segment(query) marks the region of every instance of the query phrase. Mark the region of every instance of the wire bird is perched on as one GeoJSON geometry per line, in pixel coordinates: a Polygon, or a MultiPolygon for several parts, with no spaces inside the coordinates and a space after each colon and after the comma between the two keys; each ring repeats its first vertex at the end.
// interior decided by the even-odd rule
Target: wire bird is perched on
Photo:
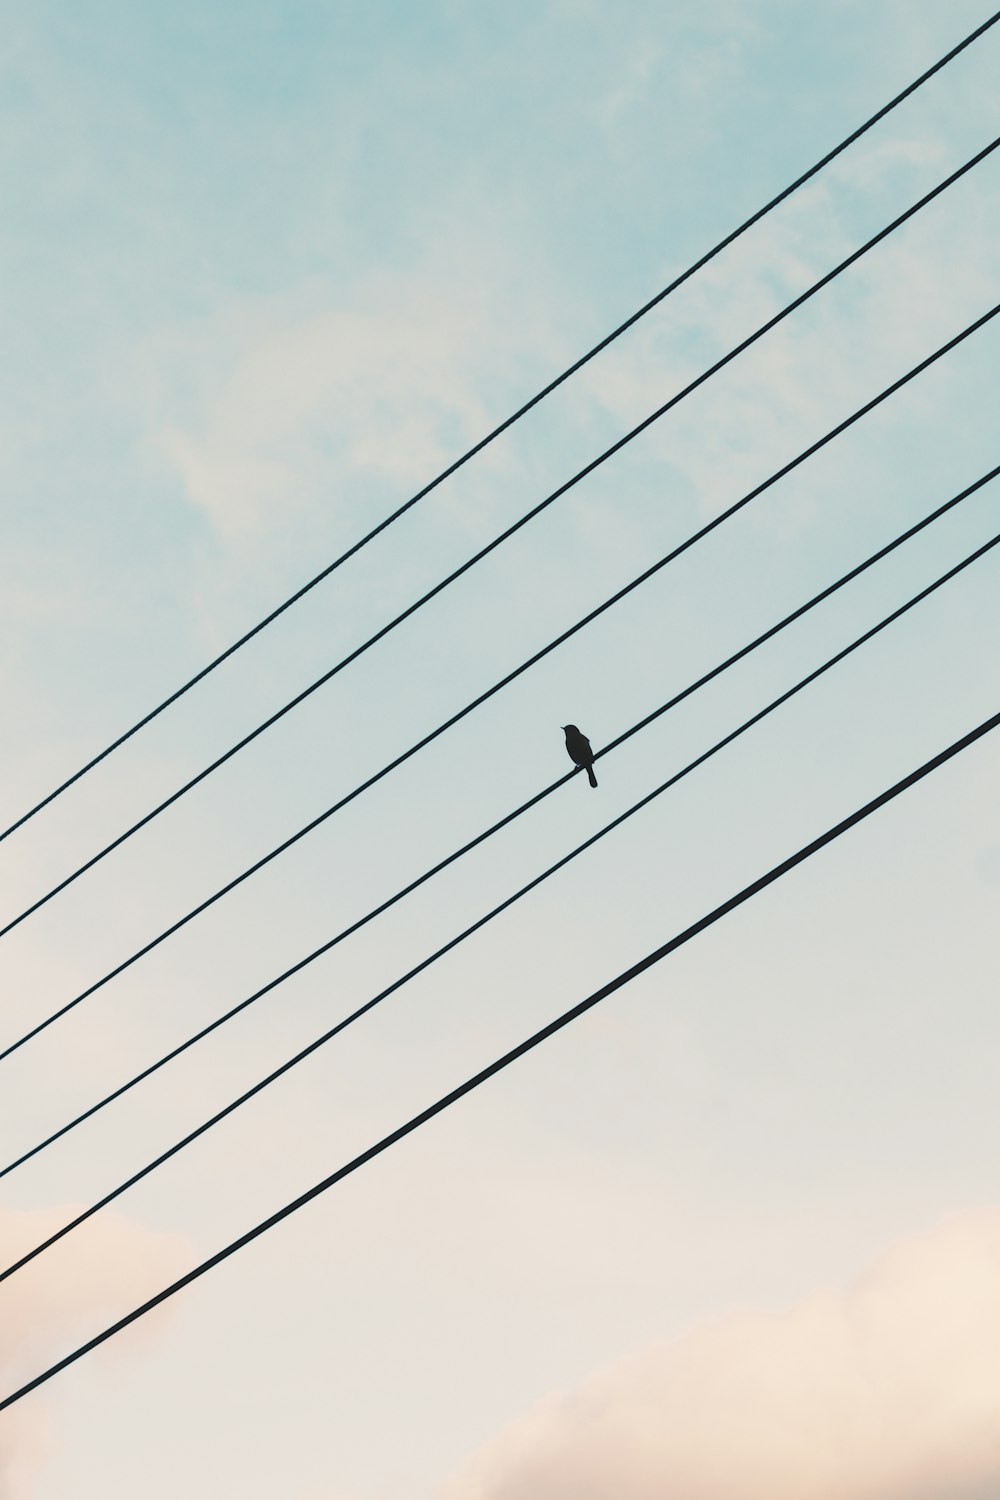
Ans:
{"type": "Polygon", "coordinates": [[[577,726],[570,724],[562,727],[564,731],[566,748],[569,755],[576,765],[586,769],[591,788],[596,788],[598,784],[593,768],[594,755],[588,738],[581,732],[577,726]]]}

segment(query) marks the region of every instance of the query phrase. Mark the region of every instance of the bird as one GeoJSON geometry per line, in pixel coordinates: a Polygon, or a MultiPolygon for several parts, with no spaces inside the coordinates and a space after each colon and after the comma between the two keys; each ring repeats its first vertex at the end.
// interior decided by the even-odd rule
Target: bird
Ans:
{"type": "Polygon", "coordinates": [[[596,788],[598,784],[593,767],[594,754],[589,740],[576,725],[570,724],[561,726],[564,732],[567,752],[576,765],[586,769],[591,788],[596,788]]]}

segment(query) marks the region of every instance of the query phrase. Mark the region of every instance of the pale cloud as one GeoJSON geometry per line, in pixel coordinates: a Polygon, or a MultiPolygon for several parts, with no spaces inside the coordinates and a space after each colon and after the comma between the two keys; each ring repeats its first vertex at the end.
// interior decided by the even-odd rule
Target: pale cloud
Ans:
{"type": "MultiPolygon", "coordinates": [[[[466,213],[416,247],[406,266],[374,270],[331,299],[328,288],[300,287],[281,298],[231,304],[206,321],[170,331],[150,355],[159,387],[149,394],[148,423],[156,458],[224,546],[258,549],[303,516],[364,506],[368,484],[378,488],[377,515],[432,477],[580,350],[579,315],[536,268],[518,215],[465,207],[466,213]]],[[[790,320],[689,403],[644,435],[640,446],[689,482],[708,514],[788,454],[797,423],[819,432],[853,403],[860,368],[883,369],[890,351],[893,375],[960,327],[972,297],[981,293],[982,311],[992,299],[990,209],[966,204],[962,275],[956,278],[954,230],[948,215],[910,241],[906,232],[847,273],[838,291],[821,292],[805,320],[790,320]]],[[[573,380],[570,398],[587,449],[595,405],[624,431],[782,306],[872,231],[884,213],[877,204],[862,234],[853,226],[858,192],[879,200],[891,185],[904,185],[901,206],[940,177],[946,152],[937,140],[904,136],[863,142],[573,380]]],[[[656,66],[655,49],[638,48],[622,88],[642,91],[656,66]]],[[[503,443],[477,458],[475,468],[514,474],[512,449],[503,443]]]]}
{"type": "MultiPolygon", "coordinates": [[[[987,199],[964,194],[961,238],[957,245],[954,215],[931,206],[775,329],[642,436],[639,446],[690,487],[703,514],[713,514],[962,328],[997,300],[994,257],[996,210],[987,199]]],[[[943,151],[937,142],[903,139],[860,145],[841,166],[801,191],[732,250],[712,263],[619,346],[580,376],[590,400],[624,426],[635,423],[780,310],[890,218],[883,201],[899,212],[944,176],[943,151]],[[874,199],[862,221],[842,189],[850,184],[874,199]]],[[[772,502],[766,524],[794,530],[809,518],[808,506],[798,497],[794,516],[772,502]]],[[[919,381],[908,391],[910,404],[924,400],[919,381]]]]}
{"type": "Polygon", "coordinates": [[[874,134],[846,151],[825,169],[823,176],[827,185],[854,192],[879,191],[884,187],[889,174],[903,170],[927,172],[928,176],[938,170],[942,176],[949,156],[945,146],[940,140],[905,137],[884,139],[874,134]]]}
{"type": "MultiPolygon", "coordinates": [[[[0,1287],[0,1389],[5,1396],[107,1323],[161,1288],[178,1272],[189,1253],[181,1237],[156,1234],[112,1213],[97,1218],[79,1235],[56,1246],[0,1287]]],[[[44,1386],[4,1413],[0,1427],[0,1500],[23,1500],[30,1471],[44,1460],[55,1439],[47,1419],[48,1401],[44,1386]]],[[[6,1266],[71,1216],[76,1209],[71,1205],[41,1212],[0,1211],[0,1263],[6,1266]]],[[[168,1312],[159,1309],[86,1359],[124,1361],[148,1346],[168,1312]]],[[[82,1366],[55,1378],[65,1380],[80,1379],[82,1366]]]]}
{"type": "Polygon", "coordinates": [[[400,501],[487,432],[510,405],[509,395],[499,396],[523,360],[542,359],[546,370],[559,364],[549,312],[513,269],[531,260],[520,251],[504,253],[487,231],[461,229],[453,239],[445,233],[404,268],[375,271],[334,299],[314,288],[301,288],[282,301],[229,308],[210,326],[173,333],[161,363],[203,370],[200,390],[176,380],[172,393],[157,392],[154,444],[182,484],[185,495],[225,542],[239,541],[277,530],[292,513],[349,503],[344,480],[373,479],[398,487],[400,501]]]}
{"type": "Polygon", "coordinates": [[[611,86],[595,105],[595,113],[604,128],[609,131],[617,126],[622,116],[646,100],[652,80],[663,55],[662,47],[648,40],[631,49],[625,65],[611,86]]]}
{"type": "Polygon", "coordinates": [[[923,1500],[995,1493],[1000,1479],[1000,1208],[957,1216],[932,1231],[897,1243],[862,1280],[846,1291],[821,1290],[786,1312],[738,1312],[600,1374],[575,1391],[554,1395],[500,1437],[442,1494],[441,1500],[681,1500],[923,1500]]]}

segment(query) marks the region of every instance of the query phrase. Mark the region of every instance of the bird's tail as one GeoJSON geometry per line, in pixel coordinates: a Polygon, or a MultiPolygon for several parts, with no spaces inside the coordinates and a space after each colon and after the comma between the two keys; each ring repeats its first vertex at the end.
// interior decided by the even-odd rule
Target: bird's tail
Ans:
{"type": "Polygon", "coordinates": [[[587,772],[590,785],[593,788],[597,788],[598,784],[596,776],[592,764],[586,767],[587,772]]]}

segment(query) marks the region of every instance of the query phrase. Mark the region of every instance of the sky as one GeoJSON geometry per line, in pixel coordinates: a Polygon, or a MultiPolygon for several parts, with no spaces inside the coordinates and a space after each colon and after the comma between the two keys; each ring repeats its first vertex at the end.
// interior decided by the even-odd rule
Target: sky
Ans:
{"type": "MultiPolygon", "coordinates": [[[[0,1500],[985,1500],[1000,1488],[1000,1198],[995,1184],[1000,739],[987,737],[551,1041],[0,1416],[0,1500]]],[[[987,18],[967,0],[0,0],[0,822],[5,827],[384,517],[987,18]]],[[[1000,547],[985,556],[0,1288],[0,1394],[7,1394],[997,711],[1000,547]]],[[[214,775],[0,941],[0,1048],[120,963],[983,315],[998,299],[996,154],[972,171],[214,775]]],[[[998,321],[990,322],[611,610],[0,1065],[0,1139],[8,1162],[548,785],[568,768],[560,726],[577,722],[598,749],[996,465],[998,321]]],[[[0,913],[6,922],[519,518],[997,136],[1000,26],[241,652],[0,846],[0,913]]],[[[3,1267],[388,985],[1000,531],[999,480],[0,1185],[3,1267]]]]}

